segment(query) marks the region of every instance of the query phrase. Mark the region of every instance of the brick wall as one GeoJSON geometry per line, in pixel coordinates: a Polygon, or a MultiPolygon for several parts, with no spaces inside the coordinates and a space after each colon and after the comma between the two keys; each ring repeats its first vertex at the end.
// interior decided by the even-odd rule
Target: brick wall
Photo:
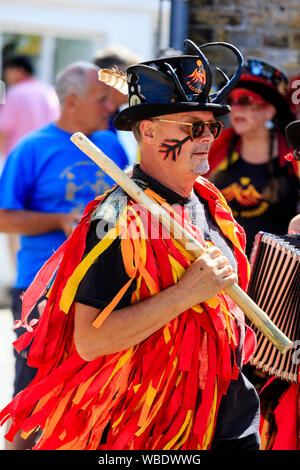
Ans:
{"type": "Polygon", "coordinates": [[[256,56],[266,59],[286,72],[290,77],[300,74],[300,0],[189,0],[190,6],[189,38],[199,44],[212,41],[223,41],[231,43],[238,47],[244,55],[256,56]]]}

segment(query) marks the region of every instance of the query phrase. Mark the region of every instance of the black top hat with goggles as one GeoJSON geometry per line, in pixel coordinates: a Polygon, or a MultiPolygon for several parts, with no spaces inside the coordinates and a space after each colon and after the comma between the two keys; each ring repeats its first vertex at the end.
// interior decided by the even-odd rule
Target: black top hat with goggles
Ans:
{"type": "Polygon", "coordinates": [[[231,108],[223,103],[224,99],[238,81],[242,72],[243,58],[239,50],[231,44],[220,42],[209,43],[198,47],[191,40],[186,40],[184,44],[191,54],[156,59],[131,66],[127,70],[128,98],[129,106],[122,110],[114,119],[114,127],[119,130],[131,130],[132,124],[138,121],[162,115],[192,111],[210,111],[216,116],[227,114],[231,108]],[[212,85],[212,69],[207,58],[204,53],[207,48],[211,48],[210,53],[214,47],[220,47],[228,49],[237,62],[233,76],[229,78],[220,68],[216,67],[217,72],[221,75],[223,87],[213,92],[212,85]]]}

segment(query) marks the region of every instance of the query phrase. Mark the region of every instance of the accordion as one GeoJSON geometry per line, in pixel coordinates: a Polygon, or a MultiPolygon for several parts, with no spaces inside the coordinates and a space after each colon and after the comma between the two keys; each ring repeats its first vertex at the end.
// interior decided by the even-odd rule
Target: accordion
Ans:
{"type": "Polygon", "coordinates": [[[256,332],[257,344],[254,354],[249,361],[253,366],[271,375],[290,382],[299,382],[300,342],[300,235],[290,235],[279,236],[263,232],[259,232],[256,236],[253,245],[250,258],[251,274],[247,293],[270,318],[277,327],[293,342],[293,347],[283,355],[250,321],[249,325],[256,332]]]}

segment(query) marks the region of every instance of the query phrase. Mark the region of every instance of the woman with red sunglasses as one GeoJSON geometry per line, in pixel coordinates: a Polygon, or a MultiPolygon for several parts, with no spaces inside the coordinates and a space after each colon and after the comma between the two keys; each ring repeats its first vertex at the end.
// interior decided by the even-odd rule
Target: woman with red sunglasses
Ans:
{"type": "Polygon", "coordinates": [[[294,120],[287,101],[288,79],[283,73],[271,65],[259,59],[246,59],[244,64],[243,73],[238,83],[227,99],[231,107],[230,120],[231,126],[223,131],[219,139],[214,143],[210,152],[210,169],[209,179],[220,189],[231,208],[236,219],[243,227],[246,233],[247,241],[246,254],[250,256],[255,235],[259,230],[275,234],[282,234],[287,233],[288,223],[297,211],[299,180],[295,173],[296,162],[290,163],[283,158],[289,151],[284,134],[284,130],[287,124],[294,120]]]}
{"type": "MultiPolygon", "coordinates": [[[[214,143],[209,155],[211,171],[209,177],[222,192],[230,206],[236,219],[244,228],[247,238],[247,256],[251,254],[254,238],[258,230],[274,234],[285,234],[294,229],[291,223],[298,219],[297,210],[299,183],[296,161],[289,162],[284,159],[285,155],[290,152],[284,134],[286,125],[295,119],[290,111],[287,99],[287,79],[281,72],[270,65],[258,59],[249,59],[245,61],[244,70],[240,80],[234,90],[230,94],[227,101],[231,108],[230,119],[231,127],[225,129],[218,140],[214,143]]],[[[243,371],[260,392],[261,418],[260,430],[261,450],[298,450],[300,441],[297,432],[299,425],[297,409],[299,405],[299,383],[293,383],[258,372],[248,364],[243,371]]]]}

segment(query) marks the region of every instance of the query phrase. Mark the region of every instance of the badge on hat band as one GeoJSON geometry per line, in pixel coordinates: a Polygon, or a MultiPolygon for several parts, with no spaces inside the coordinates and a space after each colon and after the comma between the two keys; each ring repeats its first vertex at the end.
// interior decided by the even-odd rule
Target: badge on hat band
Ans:
{"type": "MultiPolygon", "coordinates": [[[[201,93],[206,83],[206,74],[205,69],[201,60],[199,58],[196,62],[196,65],[192,72],[190,73],[186,76],[186,84],[193,92],[197,93],[201,93]]],[[[187,70],[184,70],[184,73],[188,73],[187,70]]],[[[190,63],[188,63],[190,69],[190,63]]]]}

